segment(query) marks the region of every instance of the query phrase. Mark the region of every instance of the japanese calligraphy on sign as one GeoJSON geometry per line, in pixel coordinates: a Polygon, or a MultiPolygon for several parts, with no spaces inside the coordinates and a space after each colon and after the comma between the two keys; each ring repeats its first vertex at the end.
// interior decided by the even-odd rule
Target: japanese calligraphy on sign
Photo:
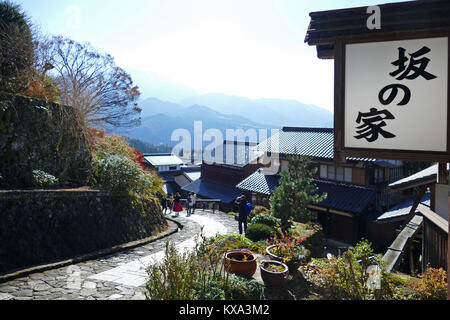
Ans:
{"type": "Polygon", "coordinates": [[[346,148],[391,149],[396,150],[432,151],[447,152],[448,69],[448,38],[433,38],[378,42],[346,45],[345,84],[345,131],[344,144],[346,148]]]}

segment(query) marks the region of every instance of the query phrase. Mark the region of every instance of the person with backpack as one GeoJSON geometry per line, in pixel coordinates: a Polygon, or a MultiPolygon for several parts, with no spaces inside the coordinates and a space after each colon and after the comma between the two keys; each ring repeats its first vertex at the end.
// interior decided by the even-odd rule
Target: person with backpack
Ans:
{"type": "Polygon", "coordinates": [[[242,234],[243,231],[246,232],[247,228],[247,217],[250,213],[252,209],[252,205],[248,202],[247,203],[246,197],[247,196],[243,195],[239,197],[238,197],[235,202],[236,203],[239,215],[238,222],[239,233],[242,234]]]}
{"type": "Polygon", "coordinates": [[[192,193],[190,193],[188,199],[187,216],[188,217],[192,214],[193,214],[195,210],[196,198],[196,194],[192,193]]]}

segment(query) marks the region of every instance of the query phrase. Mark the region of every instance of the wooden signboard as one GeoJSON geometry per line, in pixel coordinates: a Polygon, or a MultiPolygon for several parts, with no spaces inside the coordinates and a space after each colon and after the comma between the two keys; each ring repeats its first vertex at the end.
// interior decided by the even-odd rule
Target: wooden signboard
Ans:
{"type": "Polygon", "coordinates": [[[361,39],[357,41],[338,41],[335,46],[335,151],[341,157],[362,157],[384,159],[450,162],[450,107],[448,91],[449,85],[449,40],[447,34],[428,34],[424,35],[416,34],[396,39],[361,39]]]}

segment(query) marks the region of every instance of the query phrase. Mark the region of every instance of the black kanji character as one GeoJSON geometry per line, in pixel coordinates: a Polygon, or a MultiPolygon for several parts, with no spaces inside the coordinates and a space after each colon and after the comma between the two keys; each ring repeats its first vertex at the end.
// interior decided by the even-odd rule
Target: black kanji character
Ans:
{"type": "Polygon", "coordinates": [[[359,114],[356,121],[358,124],[363,123],[361,126],[356,127],[358,135],[353,137],[360,139],[365,138],[368,142],[372,142],[377,140],[380,134],[385,138],[391,138],[395,137],[395,135],[380,128],[387,126],[384,120],[391,120],[396,118],[388,111],[384,110],[379,111],[375,108],[371,108],[369,113],[365,113],[359,112],[359,114]]]}
{"type": "Polygon", "coordinates": [[[425,71],[428,64],[431,60],[425,57],[415,60],[419,57],[431,51],[432,50],[425,46],[419,50],[411,54],[409,59],[405,55],[406,48],[399,47],[399,59],[393,62],[392,64],[399,68],[395,71],[388,74],[394,77],[400,74],[396,79],[399,80],[408,79],[410,80],[415,79],[419,76],[423,77],[427,80],[431,80],[437,77],[425,71]],[[406,66],[406,62],[410,60],[408,66],[406,66]]]}
{"type": "Polygon", "coordinates": [[[408,104],[411,98],[411,93],[410,89],[406,86],[401,84],[392,84],[385,87],[380,91],[379,96],[379,100],[383,105],[387,105],[391,103],[394,100],[398,93],[398,89],[402,89],[404,93],[404,97],[403,98],[397,105],[404,105],[408,104]],[[389,90],[390,90],[390,92],[389,96],[385,99],[384,98],[384,94],[389,90]]]}

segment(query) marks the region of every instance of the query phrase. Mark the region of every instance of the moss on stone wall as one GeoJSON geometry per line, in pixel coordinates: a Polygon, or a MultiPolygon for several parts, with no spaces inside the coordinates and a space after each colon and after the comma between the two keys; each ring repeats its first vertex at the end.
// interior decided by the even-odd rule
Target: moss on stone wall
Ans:
{"type": "Polygon", "coordinates": [[[86,183],[91,164],[91,158],[88,141],[85,136],[81,119],[73,108],[55,103],[51,103],[22,96],[0,93],[0,177],[0,187],[17,188],[33,187],[32,176],[32,170],[41,170],[54,176],[63,184],[81,185],[86,183]]]}

